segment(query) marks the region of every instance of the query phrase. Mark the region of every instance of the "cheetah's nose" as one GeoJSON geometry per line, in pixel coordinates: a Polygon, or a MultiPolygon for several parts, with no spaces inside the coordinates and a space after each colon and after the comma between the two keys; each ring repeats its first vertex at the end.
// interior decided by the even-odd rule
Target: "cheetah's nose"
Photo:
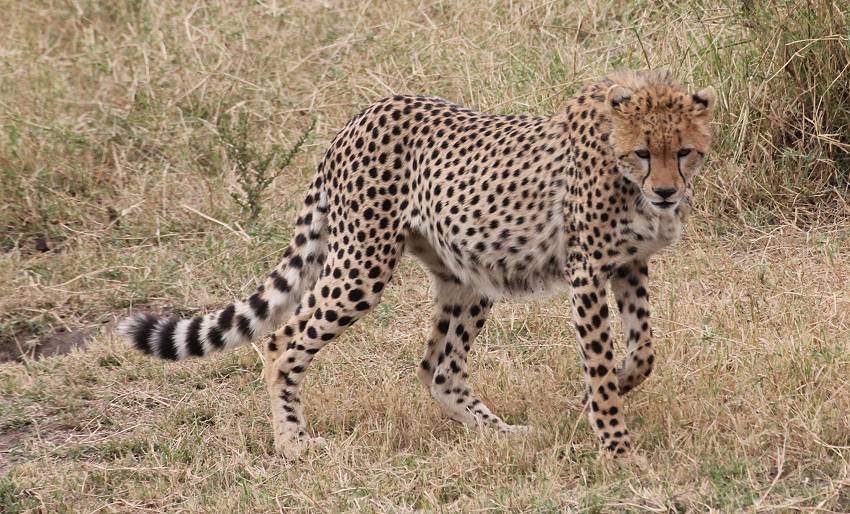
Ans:
{"type": "Polygon", "coordinates": [[[677,188],[669,188],[659,187],[657,188],[653,188],[653,192],[660,196],[664,200],[665,200],[677,192],[677,188]]]}

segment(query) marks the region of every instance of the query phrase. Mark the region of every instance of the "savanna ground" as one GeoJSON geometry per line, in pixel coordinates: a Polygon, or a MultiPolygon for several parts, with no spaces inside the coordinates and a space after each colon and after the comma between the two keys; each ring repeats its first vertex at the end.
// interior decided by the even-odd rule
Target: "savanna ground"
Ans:
{"type": "Polygon", "coordinates": [[[850,113],[850,9],[844,2],[683,1],[327,1],[0,1],[0,103],[0,351],[9,361],[0,365],[0,512],[188,512],[480,510],[613,512],[850,511],[850,113]],[[487,402],[510,421],[537,426],[534,435],[520,439],[477,434],[444,419],[415,378],[430,312],[428,285],[420,266],[406,259],[380,307],[318,356],[305,388],[310,429],[330,440],[327,448],[291,465],[274,455],[260,356],[249,348],[199,361],[165,364],[127,350],[112,331],[113,321],[133,307],[184,314],[214,307],[252,290],[287,242],[301,194],[328,142],[349,117],[371,101],[396,92],[428,93],[498,113],[549,114],[583,83],[618,67],[666,66],[692,88],[712,83],[719,91],[717,150],[697,187],[696,212],[680,246],[652,261],[653,314],[659,358],[656,374],[627,400],[627,418],[644,461],[614,469],[602,466],[580,405],[581,381],[566,298],[498,305],[474,348],[472,381],[487,402]],[[67,339],[85,344],[66,355],[37,358],[67,339]]]}

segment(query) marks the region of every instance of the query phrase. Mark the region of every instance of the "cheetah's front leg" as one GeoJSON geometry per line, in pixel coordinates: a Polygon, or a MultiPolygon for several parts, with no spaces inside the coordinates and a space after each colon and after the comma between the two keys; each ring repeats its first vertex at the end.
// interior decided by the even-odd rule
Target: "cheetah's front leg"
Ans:
{"type": "Polygon", "coordinates": [[[629,435],[624,422],[622,398],[619,393],[617,376],[614,367],[613,346],[609,331],[609,311],[607,302],[605,285],[607,281],[588,264],[583,269],[571,275],[573,279],[572,302],[575,326],[581,355],[589,405],[589,420],[592,428],[607,450],[617,457],[629,451],[630,445],[629,435]]]}
{"type": "Polygon", "coordinates": [[[652,335],[649,319],[649,298],[647,290],[648,268],[646,262],[635,261],[616,270],[611,279],[611,284],[621,316],[626,337],[627,355],[617,372],[620,395],[625,394],[641,384],[652,372],[655,357],[651,339],[652,335]]]}

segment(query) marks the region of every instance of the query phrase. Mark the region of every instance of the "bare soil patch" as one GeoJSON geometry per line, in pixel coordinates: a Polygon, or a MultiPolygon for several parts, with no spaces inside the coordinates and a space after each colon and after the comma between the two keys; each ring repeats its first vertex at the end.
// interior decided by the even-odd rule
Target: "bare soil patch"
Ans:
{"type": "Polygon", "coordinates": [[[20,362],[26,357],[34,359],[67,354],[74,348],[86,346],[98,333],[100,326],[84,326],[71,328],[60,327],[51,334],[40,337],[25,329],[16,332],[7,337],[0,337],[0,362],[16,361],[20,362]]]}

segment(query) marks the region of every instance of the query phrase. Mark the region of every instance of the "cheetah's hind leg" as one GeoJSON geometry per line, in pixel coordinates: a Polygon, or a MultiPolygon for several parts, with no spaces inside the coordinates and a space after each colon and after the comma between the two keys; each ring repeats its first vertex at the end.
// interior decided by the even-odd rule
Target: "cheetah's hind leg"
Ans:
{"type": "Polygon", "coordinates": [[[482,296],[470,287],[434,275],[435,303],[431,334],[429,338],[425,355],[417,371],[418,378],[449,417],[473,429],[493,429],[508,433],[527,433],[531,429],[526,426],[508,424],[490,410],[476,395],[468,383],[467,357],[473,342],[483,326],[492,304],[491,300],[482,296]]]}
{"type": "Polygon", "coordinates": [[[271,399],[275,447],[277,451],[289,460],[295,459],[307,448],[324,445],[324,439],[308,436],[300,387],[315,355],[325,346],[379,303],[385,286],[390,279],[400,249],[397,245],[388,250],[386,255],[378,256],[369,263],[369,268],[361,268],[359,263],[352,263],[344,269],[340,268],[341,260],[331,257],[323,275],[319,279],[311,292],[305,294],[294,314],[286,324],[271,337],[269,342],[275,345],[267,347],[266,380],[271,399]]]}

